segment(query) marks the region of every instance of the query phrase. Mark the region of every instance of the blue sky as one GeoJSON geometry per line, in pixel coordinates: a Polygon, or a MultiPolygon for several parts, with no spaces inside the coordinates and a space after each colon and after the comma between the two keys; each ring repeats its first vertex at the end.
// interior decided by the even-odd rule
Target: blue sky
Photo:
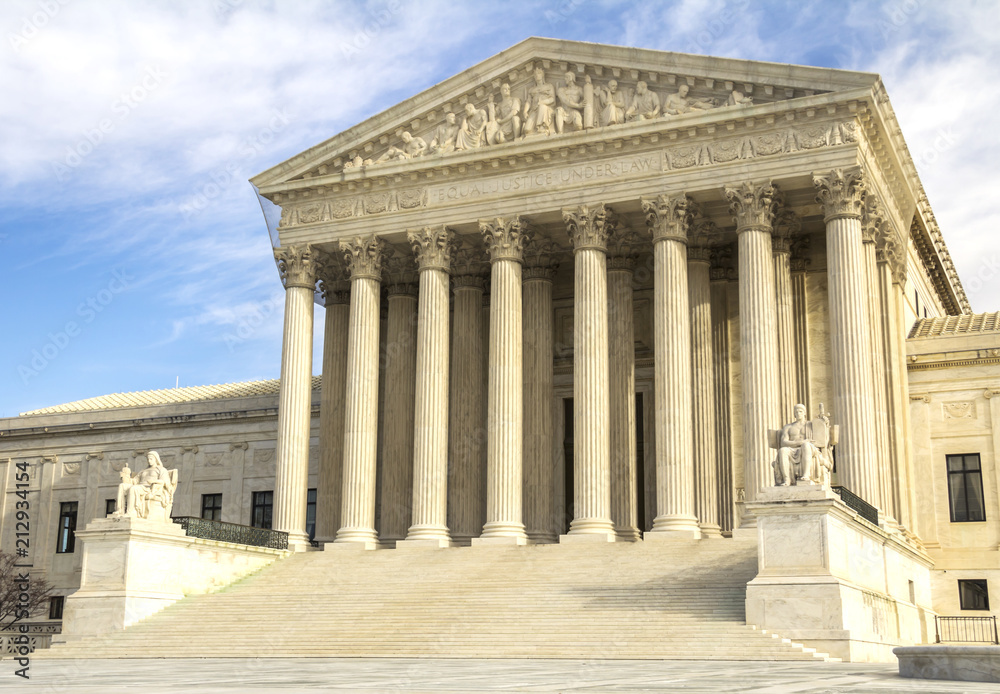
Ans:
{"type": "MultiPolygon", "coordinates": [[[[1000,310],[1000,211],[997,206],[1000,103],[1000,5],[994,2],[752,2],[748,0],[487,2],[375,0],[367,2],[7,0],[0,5],[0,143],[0,257],[3,263],[4,330],[0,345],[0,416],[108,393],[278,377],[283,299],[261,210],[247,178],[532,35],[881,73],[975,311],[1000,310]]],[[[322,351],[317,338],[316,373],[322,351]]]]}

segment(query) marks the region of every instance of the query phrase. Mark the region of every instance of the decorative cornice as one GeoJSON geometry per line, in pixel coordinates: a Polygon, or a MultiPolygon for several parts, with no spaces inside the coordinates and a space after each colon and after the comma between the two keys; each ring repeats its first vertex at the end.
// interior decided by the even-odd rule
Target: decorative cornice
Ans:
{"type": "Polygon", "coordinates": [[[751,230],[772,231],[774,218],[777,211],[777,190],[770,181],[760,184],[754,184],[750,182],[744,182],[735,187],[726,186],[723,192],[729,204],[730,210],[737,227],[737,233],[751,230]]]}
{"type": "Polygon", "coordinates": [[[532,234],[528,221],[517,214],[511,217],[499,217],[492,219],[479,221],[480,230],[492,264],[502,260],[511,260],[519,263],[523,261],[523,252],[524,246],[532,234]]]}
{"type": "Polygon", "coordinates": [[[608,239],[613,228],[609,221],[609,216],[614,220],[614,212],[602,203],[594,205],[582,205],[576,208],[564,208],[561,213],[575,253],[589,249],[607,252],[608,239]]]}
{"type": "Polygon", "coordinates": [[[454,232],[445,226],[424,227],[424,228],[407,232],[407,237],[413,249],[420,271],[429,270],[435,270],[448,272],[451,264],[452,248],[454,237],[454,232]]]}
{"type": "Polygon", "coordinates": [[[346,263],[352,281],[358,279],[370,279],[381,281],[383,262],[386,252],[386,243],[373,234],[368,236],[360,236],[340,241],[340,248],[344,254],[346,263]]]}
{"type": "Polygon", "coordinates": [[[311,245],[304,244],[275,248],[274,252],[282,282],[286,289],[293,287],[315,288],[317,264],[317,254],[311,245]]]}
{"type": "Polygon", "coordinates": [[[641,206],[646,218],[646,222],[652,236],[653,244],[668,240],[687,243],[689,227],[692,221],[694,207],[694,201],[683,193],[672,195],[660,195],[653,199],[640,198],[641,206]]]}
{"type": "Polygon", "coordinates": [[[864,210],[866,192],[865,175],[860,167],[852,167],[847,169],[837,169],[825,174],[813,174],[813,183],[818,192],[816,201],[823,205],[825,222],[840,218],[860,219],[864,210]]]}

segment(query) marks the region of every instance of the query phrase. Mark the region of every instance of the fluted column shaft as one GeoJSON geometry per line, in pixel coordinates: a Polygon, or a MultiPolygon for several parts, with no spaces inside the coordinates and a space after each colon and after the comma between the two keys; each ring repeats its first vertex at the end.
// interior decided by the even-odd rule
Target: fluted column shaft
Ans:
{"type": "Polygon", "coordinates": [[[608,232],[606,207],[599,205],[562,211],[574,249],[574,515],[568,534],[614,540],[615,532],[611,517],[609,417],[610,419],[608,344],[608,294],[606,258],[608,232]]]}
{"type": "Polygon", "coordinates": [[[878,503],[878,478],[874,452],[874,408],[872,398],[872,375],[868,302],[862,244],[861,211],[864,195],[864,184],[859,169],[844,171],[838,170],[826,176],[814,176],[814,182],[819,190],[825,213],[831,330],[830,330],[835,420],[840,426],[837,462],[840,483],[870,503],[878,503]]]}
{"type": "Polygon", "coordinates": [[[634,259],[630,257],[613,257],[608,259],[609,339],[610,452],[611,458],[611,517],[618,538],[627,541],[639,540],[637,498],[637,464],[634,325],[633,290],[634,259]]]}
{"type": "Polygon", "coordinates": [[[899,385],[901,371],[905,379],[905,363],[900,356],[901,333],[897,333],[895,294],[898,290],[894,284],[889,262],[884,258],[877,262],[876,273],[877,292],[880,308],[879,316],[881,320],[879,328],[882,334],[884,378],[886,389],[886,409],[887,413],[889,485],[887,492],[889,504],[887,512],[906,528],[911,526],[904,502],[907,476],[905,450],[905,440],[907,436],[903,428],[903,410],[908,407],[908,396],[901,392],[899,385]]]}
{"type": "Polygon", "coordinates": [[[791,279],[793,314],[793,353],[796,378],[796,402],[805,405],[809,413],[813,412],[811,400],[810,375],[810,350],[808,326],[809,319],[807,278],[806,271],[793,268],[791,279]]]}
{"type": "Polygon", "coordinates": [[[317,486],[315,539],[322,543],[333,542],[339,525],[341,497],[344,421],[344,399],[346,388],[346,378],[349,319],[349,292],[331,288],[324,291],[326,306],[324,341],[319,443],[319,463],[317,486]]]}
{"type": "MultiPolygon", "coordinates": [[[[770,184],[758,185],[744,184],[739,188],[727,188],[726,192],[737,226],[741,365],[742,369],[744,483],[746,501],[753,501],[762,489],[773,484],[771,465],[773,455],[768,442],[768,431],[780,426],[777,370],[778,366],[775,287],[772,251],[772,224],[775,210],[774,189],[770,184]]],[[[741,521],[742,527],[755,527],[756,519],[745,513],[741,521]]]]}
{"type": "Polygon", "coordinates": [[[724,531],[731,531],[733,527],[733,486],[731,446],[732,442],[730,418],[729,322],[728,315],[728,284],[724,271],[713,269],[710,286],[711,304],[713,380],[714,396],[712,401],[715,417],[715,430],[716,472],[719,526],[724,531]]]}
{"type": "Polygon", "coordinates": [[[651,531],[644,536],[653,540],[659,533],[673,533],[696,537],[701,536],[695,511],[692,389],[691,337],[686,244],[693,202],[683,195],[673,197],[661,196],[654,201],[641,201],[653,239],[654,273],[653,321],[654,333],[654,421],[655,425],[657,514],[651,531]]]}
{"type": "Polygon", "coordinates": [[[885,344],[875,243],[871,235],[864,235],[862,250],[865,274],[864,292],[867,298],[871,355],[871,383],[872,401],[875,415],[873,432],[875,449],[873,455],[876,468],[876,498],[873,503],[886,514],[895,519],[895,513],[890,512],[891,502],[890,449],[887,402],[887,379],[885,357],[885,344]]]}
{"type": "Polygon", "coordinates": [[[467,544],[482,531],[485,510],[483,506],[483,462],[486,439],[484,426],[485,416],[485,391],[483,350],[485,327],[482,305],[484,279],[473,276],[462,276],[454,278],[454,323],[452,338],[449,448],[448,523],[453,541],[457,544],[467,544]]]}
{"type": "Polygon", "coordinates": [[[286,288],[279,396],[274,504],[272,528],[288,533],[289,547],[299,552],[308,547],[309,540],[306,531],[306,506],[308,482],[308,463],[311,419],[313,318],[313,304],[315,289],[314,251],[308,246],[294,246],[275,250],[286,288]]]}
{"type": "Polygon", "coordinates": [[[449,380],[449,285],[450,249],[453,233],[442,226],[407,233],[420,267],[419,311],[417,329],[417,359],[413,475],[413,518],[406,540],[429,541],[445,547],[451,544],[447,521],[449,380]]]}
{"type": "Polygon", "coordinates": [[[523,268],[523,381],[524,429],[523,454],[524,476],[524,519],[528,538],[535,543],[551,543],[557,540],[558,534],[554,504],[555,499],[552,437],[553,427],[553,309],[552,296],[554,271],[549,267],[523,268]]]}
{"type": "Polygon", "coordinates": [[[383,371],[383,408],[382,453],[380,522],[380,539],[387,543],[403,540],[412,521],[415,398],[417,373],[417,316],[418,302],[415,285],[404,282],[393,282],[388,287],[386,330],[383,371]]]}
{"type": "Polygon", "coordinates": [[[522,515],[523,396],[521,262],[526,230],[518,217],[479,222],[491,262],[490,326],[487,429],[487,518],[481,537],[473,539],[473,544],[494,542],[524,544],[527,540],[522,515]]]}
{"type": "Polygon", "coordinates": [[[781,418],[791,418],[795,404],[799,404],[795,348],[793,301],[790,262],[790,251],[788,240],[783,238],[772,238],[773,267],[775,281],[776,317],[778,352],[779,408],[781,418]]]}
{"type": "Polygon", "coordinates": [[[379,333],[380,325],[379,306],[383,242],[372,236],[341,241],[341,247],[346,253],[348,267],[351,275],[351,302],[348,338],[347,382],[346,386],[341,521],[335,543],[356,543],[374,549],[378,540],[374,525],[375,518],[379,356],[379,333]]]}
{"type": "Polygon", "coordinates": [[[712,328],[709,249],[705,247],[688,247],[688,290],[690,309],[692,380],[693,449],[695,469],[695,511],[702,537],[721,537],[717,491],[717,469],[714,374],[712,351],[713,341],[712,328]]]}

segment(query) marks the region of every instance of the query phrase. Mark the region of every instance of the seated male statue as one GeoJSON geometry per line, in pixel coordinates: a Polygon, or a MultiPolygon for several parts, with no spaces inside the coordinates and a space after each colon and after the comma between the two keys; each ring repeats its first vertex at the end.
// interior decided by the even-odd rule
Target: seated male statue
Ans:
{"type": "Polygon", "coordinates": [[[129,477],[130,471],[127,467],[123,468],[121,475],[122,481],[119,486],[114,515],[127,515],[131,517],[152,518],[169,521],[174,491],[177,485],[176,470],[167,471],[163,466],[159,454],[155,451],[150,451],[147,455],[148,467],[133,477],[129,477]]]}
{"type": "Polygon", "coordinates": [[[794,408],[794,421],[784,426],[779,432],[771,431],[772,447],[777,447],[777,456],[773,463],[775,486],[788,486],[797,483],[829,485],[832,462],[829,447],[835,444],[836,427],[830,427],[827,414],[821,410],[821,416],[811,421],[806,421],[806,406],[798,403],[794,408]]]}

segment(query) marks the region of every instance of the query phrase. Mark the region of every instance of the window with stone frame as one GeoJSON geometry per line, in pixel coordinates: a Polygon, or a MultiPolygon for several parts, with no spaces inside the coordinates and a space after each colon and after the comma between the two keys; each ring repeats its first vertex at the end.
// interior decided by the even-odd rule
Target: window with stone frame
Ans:
{"type": "Polygon", "coordinates": [[[317,494],[317,490],[315,489],[308,489],[307,495],[306,518],[306,531],[311,542],[314,538],[315,534],[316,504],[317,494]]]}
{"type": "Polygon", "coordinates": [[[273,491],[259,491],[253,492],[252,501],[252,505],[251,526],[267,529],[272,529],[273,495],[273,491]]]}
{"type": "Polygon", "coordinates": [[[950,517],[951,522],[980,522],[986,520],[980,454],[946,455],[950,517]]]}
{"type": "Polygon", "coordinates": [[[56,548],[56,553],[73,553],[75,550],[75,531],[77,523],[78,502],[61,502],[56,548]]]}
{"type": "Polygon", "coordinates": [[[202,494],[202,501],[201,518],[209,520],[221,521],[222,511],[222,493],[214,493],[212,494],[202,494]]]}
{"type": "Polygon", "coordinates": [[[49,598],[49,611],[48,618],[54,620],[63,619],[64,596],[53,596],[49,598]]]}
{"type": "Polygon", "coordinates": [[[960,609],[965,610],[990,610],[987,579],[967,579],[965,580],[958,580],[959,596],[960,602],[960,609]]]}
{"type": "Polygon", "coordinates": [[[110,515],[115,512],[116,508],[116,499],[111,498],[105,500],[105,516],[110,515]]]}

